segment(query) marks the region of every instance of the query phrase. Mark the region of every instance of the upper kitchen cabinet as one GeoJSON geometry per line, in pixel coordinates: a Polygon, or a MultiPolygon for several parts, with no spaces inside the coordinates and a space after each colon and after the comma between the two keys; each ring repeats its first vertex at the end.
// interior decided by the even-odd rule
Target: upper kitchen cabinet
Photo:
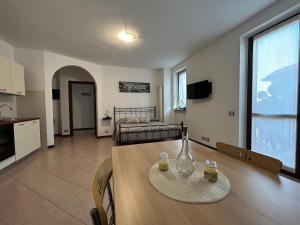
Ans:
{"type": "Polygon", "coordinates": [[[25,86],[24,71],[24,67],[21,65],[17,63],[11,61],[7,58],[2,56],[0,56],[0,93],[14,94],[17,95],[25,95],[25,86]]]}
{"type": "Polygon", "coordinates": [[[25,95],[25,86],[24,71],[24,67],[21,65],[17,63],[13,62],[11,62],[11,92],[12,94],[21,95],[25,95]]]}
{"type": "Polygon", "coordinates": [[[10,63],[9,59],[6,58],[2,56],[0,56],[0,88],[0,92],[5,93],[10,93],[11,89],[11,78],[10,67],[10,63]]]}

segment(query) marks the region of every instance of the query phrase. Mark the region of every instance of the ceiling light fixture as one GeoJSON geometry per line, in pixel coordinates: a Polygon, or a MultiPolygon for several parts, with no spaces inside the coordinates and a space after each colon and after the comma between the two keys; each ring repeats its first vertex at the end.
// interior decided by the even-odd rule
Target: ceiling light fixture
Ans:
{"type": "Polygon", "coordinates": [[[119,39],[127,43],[132,42],[137,38],[135,34],[125,31],[121,31],[123,32],[119,33],[118,38],[119,36],[119,39]]]}

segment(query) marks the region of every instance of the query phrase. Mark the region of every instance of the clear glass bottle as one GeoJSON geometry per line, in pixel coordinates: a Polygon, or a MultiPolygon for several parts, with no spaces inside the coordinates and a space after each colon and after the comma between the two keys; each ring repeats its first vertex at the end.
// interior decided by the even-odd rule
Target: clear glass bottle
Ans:
{"type": "Polygon", "coordinates": [[[189,151],[188,138],[187,127],[185,127],[183,128],[182,137],[182,147],[180,152],[177,158],[176,167],[179,174],[180,175],[184,177],[186,177],[192,174],[194,170],[193,159],[189,151]]]}

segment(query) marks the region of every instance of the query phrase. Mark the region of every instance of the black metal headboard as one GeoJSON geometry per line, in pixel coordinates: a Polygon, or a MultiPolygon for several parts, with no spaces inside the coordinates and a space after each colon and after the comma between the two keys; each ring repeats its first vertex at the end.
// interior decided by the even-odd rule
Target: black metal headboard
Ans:
{"type": "Polygon", "coordinates": [[[116,121],[120,120],[118,119],[129,117],[129,118],[138,117],[145,117],[152,118],[150,119],[156,118],[156,106],[152,106],[154,107],[142,107],[124,108],[120,108],[114,107],[114,124],[116,124],[116,121]]]}

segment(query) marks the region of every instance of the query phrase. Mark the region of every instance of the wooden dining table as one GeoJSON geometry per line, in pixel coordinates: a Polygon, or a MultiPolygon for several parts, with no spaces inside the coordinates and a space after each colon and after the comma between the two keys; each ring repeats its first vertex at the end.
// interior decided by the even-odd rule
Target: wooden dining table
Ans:
{"type": "Polygon", "coordinates": [[[181,140],[113,147],[112,152],[115,208],[116,224],[119,225],[272,225],[276,224],[289,225],[300,225],[300,184],[297,182],[280,175],[274,174],[194,142],[189,143],[191,154],[194,160],[200,161],[204,161],[208,159],[215,160],[218,165],[218,169],[227,176],[231,184],[231,190],[228,196],[224,199],[215,203],[205,204],[199,204],[185,203],[170,199],[157,191],[150,183],[148,179],[148,174],[150,167],[158,161],[161,152],[167,152],[170,158],[176,158],[181,148],[181,140]]]}

